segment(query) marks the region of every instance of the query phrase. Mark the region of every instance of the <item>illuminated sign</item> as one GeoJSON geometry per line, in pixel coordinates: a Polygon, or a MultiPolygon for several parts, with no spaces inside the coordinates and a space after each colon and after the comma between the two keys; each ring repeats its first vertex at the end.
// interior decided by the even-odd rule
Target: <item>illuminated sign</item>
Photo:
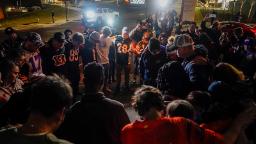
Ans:
{"type": "Polygon", "coordinates": [[[130,0],[130,4],[145,4],[145,0],[130,0]]]}

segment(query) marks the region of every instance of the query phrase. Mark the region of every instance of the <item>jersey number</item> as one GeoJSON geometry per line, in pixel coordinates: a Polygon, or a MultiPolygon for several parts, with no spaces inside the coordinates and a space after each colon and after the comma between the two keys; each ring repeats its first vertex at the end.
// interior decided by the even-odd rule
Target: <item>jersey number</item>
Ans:
{"type": "Polygon", "coordinates": [[[78,49],[74,50],[72,50],[74,49],[70,50],[70,54],[69,59],[70,62],[78,61],[79,59],[79,50],[78,49]]]}
{"type": "Polygon", "coordinates": [[[53,56],[54,64],[56,66],[61,66],[65,64],[66,62],[66,58],[64,54],[59,54],[61,55],[57,55],[53,56]]]}

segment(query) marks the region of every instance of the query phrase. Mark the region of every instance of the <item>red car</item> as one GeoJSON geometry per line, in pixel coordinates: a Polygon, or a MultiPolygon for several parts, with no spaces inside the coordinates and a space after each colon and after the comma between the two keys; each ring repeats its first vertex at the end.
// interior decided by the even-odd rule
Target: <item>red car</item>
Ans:
{"type": "Polygon", "coordinates": [[[228,32],[228,33],[232,32],[235,28],[241,27],[243,30],[245,35],[248,36],[256,38],[256,24],[255,26],[251,26],[244,23],[237,22],[231,21],[222,21],[224,22],[220,22],[222,31],[224,32],[228,32]]]}

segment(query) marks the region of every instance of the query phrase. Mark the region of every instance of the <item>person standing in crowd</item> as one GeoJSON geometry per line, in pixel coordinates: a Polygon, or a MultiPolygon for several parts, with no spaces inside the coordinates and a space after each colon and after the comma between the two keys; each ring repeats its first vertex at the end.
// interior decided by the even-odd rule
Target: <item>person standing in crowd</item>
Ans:
{"type": "Polygon", "coordinates": [[[51,12],[52,23],[55,23],[55,13],[56,12],[52,11],[51,12]]]}
{"type": "Polygon", "coordinates": [[[9,101],[10,97],[14,94],[23,90],[23,87],[21,87],[25,84],[19,79],[18,78],[20,69],[19,68],[13,61],[7,60],[5,60],[0,63],[0,108],[9,101]]]}
{"type": "Polygon", "coordinates": [[[81,50],[81,54],[83,65],[84,66],[91,62],[96,61],[97,61],[96,51],[96,47],[99,47],[100,38],[100,34],[98,32],[94,31],[90,34],[90,35],[88,40],[86,40],[84,46],[81,50]]]}
{"type": "Polygon", "coordinates": [[[157,81],[157,88],[162,92],[165,101],[171,101],[177,99],[184,99],[189,92],[190,90],[191,84],[187,75],[185,71],[180,62],[176,61],[171,61],[166,63],[158,70],[157,81]]]}
{"type": "Polygon", "coordinates": [[[194,121],[199,124],[201,124],[203,119],[204,114],[205,114],[211,105],[212,104],[212,100],[211,96],[208,92],[204,91],[192,91],[187,95],[186,99],[189,103],[193,105],[195,112],[195,116],[194,121]]]}
{"type": "Polygon", "coordinates": [[[113,44],[113,42],[110,36],[112,33],[110,27],[105,26],[105,27],[102,28],[102,35],[100,37],[100,43],[99,47],[96,48],[97,60],[97,62],[103,65],[104,69],[105,78],[104,83],[103,91],[107,93],[110,93],[111,91],[109,88],[108,84],[109,72],[109,54],[110,48],[113,44]]]}
{"type": "Polygon", "coordinates": [[[184,33],[188,33],[191,37],[194,42],[195,46],[196,44],[200,44],[199,37],[199,35],[196,24],[195,23],[191,23],[188,30],[186,30],[188,31],[184,33]]]}
{"type": "Polygon", "coordinates": [[[41,36],[37,33],[33,32],[29,32],[26,36],[25,40],[22,46],[23,46],[22,48],[28,52],[30,56],[28,64],[29,66],[29,77],[31,77],[31,75],[39,75],[43,73],[42,66],[42,62],[40,52],[40,48],[41,48],[45,45],[41,38],[41,36]]]}
{"type": "Polygon", "coordinates": [[[68,83],[56,76],[49,76],[37,82],[32,86],[31,107],[31,112],[28,119],[26,123],[20,127],[11,127],[0,131],[0,139],[1,143],[11,144],[24,143],[28,144],[43,143],[67,144],[71,144],[70,142],[63,140],[59,139],[51,133],[57,129],[64,119],[65,115],[65,111],[69,108],[72,98],[72,90],[68,83]]]}
{"type": "Polygon", "coordinates": [[[84,71],[84,75],[85,93],[81,101],[75,104],[67,115],[64,122],[61,126],[56,133],[59,137],[66,139],[75,143],[76,144],[83,144],[87,143],[92,144],[102,144],[100,143],[109,144],[121,144],[120,136],[122,127],[130,122],[127,114],[122,104],[114,100],[105,97],[103,92],[101,92],[104,84],[104,69],[102,65],[95,62],[92,62],[85,66],[84,71]]]}
{"type": "Polygon", "coordinates": [[[194,122],[181,117],[170,117],[172,118],[161,117],[164,109],[164,103],[162,99],[162,96],[159,90],[153,87],[149,86],[144,86],[137,90],[133,99],[133,106],[138,113],[142,118],[140,121],[138,120],[133,123],[126,125],[122,130],[121,134],[122,144],[140,144],[144,143],[151,144],[168,144],[166,143],[183,144],[187,143],[192,144],[231,144],[235,143],[243,127],[255,119],[256,115],[256,106],[250,106],[246,111],[241,113],[232,121],[231,125],[223,135],[217,133],[208,129],[202,128],[194,122]]]}
{"type": "Polygon", "coordinates": [[[158,40],[159,40],[162,47],[165,47],[167,45],[168,41],[168,35],[167,37],[166,33],[160,33],[159,37],[158,35],[158,40]]]}
{"type": "Polygon", "coordinates": [[[30,70],[29,66],[28,62],[29,64],[30,55],[27,51],[21,48],[19,48],[15,50],[8,54],[6,58],[2,61],[7,60],[13,61],[19,68],[20,70],[19,76],[18,76],[20,80],[21,80],[25,83],[27,83],[29,80],[30,70]]]}
{"type": "MultiPolygon", "coordinates": [[[[221,25],[219,21],[212,22],[214,23],[212,24],[211,28],[207,28],[206,25],[207,20],[208,20],[212,19],[208,16],[207,15],[201,23],[201,28],[204,33],[205,31],[205,34],[210,38],[210,42],[211,41],[213,46],[211,47],[207,47],[209,51],[209,58],[215,63],[217,63],[219,58],[220,52],[220,43],[219,39],[221,35],[222,31],[221,33],[221,25]]],[[[201,41],[202,43],[204,42],[202,41],[201,41]]]]}
{"type": "Polygon", "coordinates": [[[84,37],[82,33],[74,33],[74,34],[72,37],[71,42],[66,43],[65,46],[65,55],[67,59],[66,65],[67,69],[67,73],[66,75],[67,79],[71,82],[71,86],[73,90],[73,102],[80,100],[79,95],[79,90],[80,72],[79,62],[80,54],[80,49],[82,49],[84,45],[84,37]]]}
{"type": "Polygon", "coordinates": [[[20,48],[23,41],[18,35],[16,31],[11,27],[9,27],[4,30],[5,34],[7,37],[7,39],[0,45],[1,57],[2,58],[7,57],[5,56],[9,54],[7,53],[13,53],[11,52],[19,48],[20,48]]]}
{"type": "Polygon", "coordinates": [[[117,61],[116,59],[117,67],[117,79],[116,92],[117,94],[120,90],[121,83],[121,79],[122,71],[124,71],[125,77],[125,89],[128,90],[129,90],[129,83],[130,63],[130,50],[131,40],[128,33],[127,27],[124,27],[122,30],[122,38],[121,36],[119,40],[118,38],[115,43],[116,43],[117,49],[117,61]]]}
{"type": "Polygon", "coordinates": [[[212,75],[213,68],[212,67],[209,63],[207,57],[208,50],[202,45],[200,45],[195,48],[192,38],[187,34],[182,34],[177,36],[176,35],[175,41],[174,43],[177,48],[177,56],[183,59],[182,65],[185,70],[185,71],[189,77],[190,81],[191,82],[193,87],[192,89],[199,90],[207,90],[208,86],[210,83],[210,79],[212,75]]]}
{"type": "Polygon", "coordinates": [[[129,37],[137,43],[142,40],[143,34],[144,32],[142,26],[143,28],[143,22],[139,22],[141,23],[138,23],[136,27],[132,30],[131,31],[129,34],[129,37]]]}
{"type": "Polygon", "coordinates": [[[213,23],[211,28],[207,28],[206,25],[207,20],[208,20],[211,18],[207,15],[203,20],[201,23],[201,27],[202,31],[206,32],[207,34],[218,47],[219,43],[219,38],[221,34],[221,24],[217,21],[213,22],[213,23]]]}
{"type": "Polygon", "coordinates": [[[159,68],[160,69],[167,61],[168,63],[166,52],[165,54],[165,50],[161,50],[161,48],[160,41],[155,38],[151,38],[149,42],[148,46],[142,54],[141,57],[139,65],[140,74],[144,84],[147,85],[156,86],[156,80],[159,68]]]}
{"type": "Polygon", "coordinates": [[[193,121],[194,121],[195,117],[195,110],[192,104],[191,105],[188,101],[184,100],[174,100],[169,103],[168,104],[166,108],[166,112],[168,117],[183,117],[187,119],[189,119],[193,121]]]}
{"type": "Polygon", "coordinates": [[[88,39],[89,41],[90,35],[90,34],[96,30],[96,28],[94,27],[85,27],[84,34],[83,32],[86,42],[85,42],[86,44],[88,39]]]}
{"type": "Polygon", "coordinates": [[[65,37],[63,33],[59,32],[58,32],[54,34],[53,38],[51,38],[48,42],[46,46],[45,46],[40,49],[40,52],[42,59],[43,73],[47,75],[49,75],[55,73],[59,75],[64,75],[65,77],[67,73],[67,69],[66,65],[67,59],[65,53],[65,37]]]}
{"type": "Polygon", "coordinates": [[[151,33],[147,31],[148,32],[144,32],[143,36],[141,41],[140,41],[136,44],[135,49],[131,49],[134,57],[134,76],[133,78],[135,83],[136,83],[138,74],[139,72],[139,60],[143,51],[145,50],[148,45],[149,41],[152,36],[151,33]]]}
{"type": "Polygon", "coordinates": [[[110,47],[109,52],[109,57],[108,55],[109,59],[110,68],[109,71],[109,76],[108,80],[109,84],[110,84],[116,81],[116,48],[115,43],[113,38],[113,43],[110,47]]]}
{"type": "Polygon", "coordinates": [[[65,38],[67,42],[71,42],[72,40],[72,34],[73,34],[72,30],[68,29],[67,28],[64,32],[65,38]]]}
{"type": "Polygon", "coordinates": [[[10,60],[14,62],[17,66],[19,66],[20,69],[24,64],[28,62],[29,58],[29,55],[26,50],[22,49],[21,50],[20,48],[16,50],[11,53],[12,54],[7,55],[7,57],[3,60],[10,60]]]}

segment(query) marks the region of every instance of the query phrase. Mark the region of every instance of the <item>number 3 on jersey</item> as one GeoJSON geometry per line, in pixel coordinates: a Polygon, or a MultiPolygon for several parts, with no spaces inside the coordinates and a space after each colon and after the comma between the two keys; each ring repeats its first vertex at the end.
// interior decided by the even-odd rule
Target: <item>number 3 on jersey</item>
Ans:
{"type": "Polygon", "coordinates": [[[57,66],[61,66],[65,64],[66,62],[66,58],[64,54],[59,54],[61,55],[57,55],[53,56],[54,65],[57,66]]]}

